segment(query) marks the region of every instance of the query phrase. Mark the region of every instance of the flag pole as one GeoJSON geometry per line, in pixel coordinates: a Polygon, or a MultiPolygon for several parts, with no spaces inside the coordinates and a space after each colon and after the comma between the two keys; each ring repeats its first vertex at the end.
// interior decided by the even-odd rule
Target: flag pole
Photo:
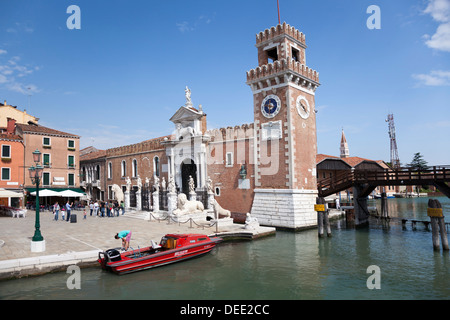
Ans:
{"type": "Polygon", "coordinates": [[[277,0],[278,15],[278,20],[279,24],[281,24],[280,13],[279,4],[279,0],[277,0]]]}

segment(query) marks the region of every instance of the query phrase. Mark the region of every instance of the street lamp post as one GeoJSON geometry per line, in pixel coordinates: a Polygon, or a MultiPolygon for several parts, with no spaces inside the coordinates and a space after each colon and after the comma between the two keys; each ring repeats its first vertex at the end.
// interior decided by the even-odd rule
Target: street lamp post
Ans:
{"type": "Polygon", "coordinates": [[[37,149],[33,153],[33,161],[35,162],[35,166],[31,166],[29,169],[29,172],[32,184],[36,184],[36,204],[35,227],[35,232],[31,242],[31,252],[41,252],[45,251],[45,241],[40,231],[40,216],[39,211],[40,213],[39,194],[39,186],[42,179],[43,167],[40,163],[40,159],[41,155],[40,151],[37,149]]]}

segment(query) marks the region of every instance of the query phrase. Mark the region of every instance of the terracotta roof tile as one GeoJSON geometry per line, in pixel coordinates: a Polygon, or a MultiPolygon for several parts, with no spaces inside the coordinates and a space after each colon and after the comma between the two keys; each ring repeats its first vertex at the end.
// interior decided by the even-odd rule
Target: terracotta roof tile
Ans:
{"type": "Polygon", "coordinates": [[[58,135],[70,137],[75,138],[80,138],[80,136],[64,132],[46,127],[39,125],[38,125],[17,124],[15,125],[20,128],[24,133],[34,133],[41,134],[46,135],[44,134],[53,135],[58,135]]]}

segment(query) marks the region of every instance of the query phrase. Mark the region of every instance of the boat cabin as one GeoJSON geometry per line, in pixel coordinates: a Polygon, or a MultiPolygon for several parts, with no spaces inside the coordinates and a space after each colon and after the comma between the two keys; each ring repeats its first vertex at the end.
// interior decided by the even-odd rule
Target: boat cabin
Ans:
{"type": "Polygon", "coordinates": [[[161,238],[160,246],[164,249],[175,249],[179,247],[182,247],[192,245],[196,243],[206,241],[210,241],[206,235],[200,234],[168,234],[161,238]]]}

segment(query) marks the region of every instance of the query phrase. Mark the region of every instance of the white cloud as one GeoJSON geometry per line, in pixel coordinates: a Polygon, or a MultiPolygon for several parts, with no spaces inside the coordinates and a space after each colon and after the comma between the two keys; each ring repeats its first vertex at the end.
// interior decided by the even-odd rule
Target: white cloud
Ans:
{"type": "Polygon", "coordinates": [[[437,29],[435,34],[431,36],[425,35],[426,40],[425,43],[430,48],[443,51],[450,52],[450,0],[429,0],[428,6],[423,12],[430,15],[436,21],[440,23],[437,29]]]}
{"type": "MultiPolygon", "coordinates": [[[[18,92],[23,94],[36,93],[40,91],[37,86],[31,83],[26,83],[24,82],[27,76],[31,75],[35,71],[39,70],[39,67],[32,67],[23,65],[20,63],[21,59],[19,56],[14,56],[10,58],[6,57],[7,62],[1,65],[0,66],[0,88],[15,92],[18,92]]],[[[5,54],[8,53],[4,50],[0,50],[0,54],[5,54]]]]}
{"type": "Polygon", "coordinates": [[[194,28],[190,26],[189,22],[183,21],[185,22],[177,23],[176,24],[176,25],[179,31],[183,33],[186,32],[195,30],[194,29],[194,28]]]}
{"type": "Polygon", "coordinates": [[[427,46],[433,49],[449,52],[450,52],[450,23],[440,24],[436,32],[430,39],[425,42],[427,46]]]}
{"type": "Polygon", "coordinates": [[[450,1],[448,0],[430,0],[428,5],[424,12],[424,13],[429,14],[433,17],[433,19],[439,22],[449,22],[450,20],[450,1]]]}
{"type": "Polygon", "coordinates": [[[413,74],[412,77],[420,82],[419,83],[419,84],[427,86],[450,86],[450,71],[437,70],[433,70],[428,74],[413,74]]]}
{"type": "Polygon", "coordinates": [[[0,49],[0,54],[5,54],[8,52],[6,50],[0,49]]]}

